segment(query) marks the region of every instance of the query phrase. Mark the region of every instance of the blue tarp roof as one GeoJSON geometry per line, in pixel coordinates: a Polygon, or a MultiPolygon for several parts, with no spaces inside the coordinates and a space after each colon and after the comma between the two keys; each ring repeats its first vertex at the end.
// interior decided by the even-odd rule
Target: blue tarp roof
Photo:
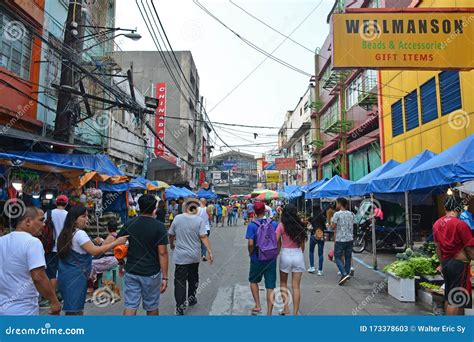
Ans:
{"type": "Polygon", "coordinates": [[[308,193],[308,199],[321,198],[334,198],[342,196],[348,196],[348,190],[350,185],[355,182],[348,180],[344,179],[336,175],[326,182],[317,188],[314,189],[308,193]]]}
{"type": "Polygon", "coordinates": [[[399,162],[392,160],[388,161],[357,181],[349,186],[349,195],[354,196],[360,196],[365,195],[369,193],[368,189],[371,181],[375,178],[387,172],[400,164],[399,162]]]}
{"type": "Polygon", "coordinates": [[[185,197],[195,197],[197,196],[196,193],[195,193],[188,189],[184,187],[180,187],[182,188],[178,188],[185,194],[185,197]]]}
{"type": "Polygon", "coordinates": [[[411,170],[405,173],[401,182],[400,187],[404,191],[408,191],[439,186],[445,186],[454,183],[468,181],[474,179],[474,133],[465,139],[422,164],[411,170]]]}
{"type": "Polygon", "coordinates": [[[92,171],[96,171],[101,174],[111,176],[123,176],[123,174],[106,155],[98,154],[99,155],[81,154],[63,154],[51,153],[29,152],[9,152],[5,153],[0,153],[0,159],[7,159],[11,160],[14,159],[34,163],[48,165],[56,167],[92,171]]]}
{"type": "Polygon", "coordinates": [[[170,186],[169,188],[165,190],[166,199],[170,200],[172,199],[176,199],[182,197],[182,198],[189,197],[194,197],[197,195],[185,188],[181,188],[174,186],[170,186]]]}
{"type": "Polygon", "coordinates": [[[436,154],[428,150],[426,150],[399,165],[373,179],[372,180],[367,190],[370,193],[384,193],[405,192],[404,188],[401,187],[401,183],[404,175],[418,167],[429,160],[436,156],[436,154]]]}
{"type": "Polygon", "coordinates": [[[285,185],[284,188],[283,192],[286,193],[286,197],[284,198],[294,198],[299,197],[303,195],[303,193],[300,189],[300,186],[296,185],[285,185]]]}
{"type": "Polygon", "coordinates": [[[326,178],[325,178],[321,180],[317,180],[309,184],[305,185],[300,188],[304,193],[305,199],[311,199],[310,195],[310,191],[317,188],[321,186],[329,180],[326,178]]]}
{"type": "Polygon", "coordinates": [[[103,191],[116,192],[121,192],[129,190],[129,183],[128,182],[116,184],[112,184],[105,182],[99,182],[98,184],[98,188],[103,191]]]}
{"type": "Polygon", "coordinates": [[[216,199],[218,197],[217,194],[210,190],[206,190],[202,189],[197,192],[197,196],[200,198],[211,199],[216,199]]]}
{"type": "Polygon", "coordinates": [[[139,176],[130,181],[129,184],[130,189],[147,189],[147,184],[151,182],[147,179],[143,177],[139,176]]]}

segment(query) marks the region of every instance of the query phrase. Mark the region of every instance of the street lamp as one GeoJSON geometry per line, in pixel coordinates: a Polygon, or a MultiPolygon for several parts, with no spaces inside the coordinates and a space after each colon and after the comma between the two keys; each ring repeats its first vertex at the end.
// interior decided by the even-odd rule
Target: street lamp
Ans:
{"type": "Polygon", "coordinates": [[[91,28],[104,30],[99,32],[93,33],[80,37],[75,38],[82,41],[82,43],[86,42],[93,39],[98,39],[99,41],[98,43],[91,46],[81,51],[83,52],[87,51],[97,46],[106,42],[107,41],[112,40],[120,36],[124,36],[134,41],[141,40],[142,36],[136,32],[136,29],[126,29],[118,27],[119,28],[101,26],[79,25],[76,27],[91,28]],[[128,33],[120,33],[106,39],[102,39],[102,37],[113,32],[117,32],[118,31],[125,31],[128,33]]]}

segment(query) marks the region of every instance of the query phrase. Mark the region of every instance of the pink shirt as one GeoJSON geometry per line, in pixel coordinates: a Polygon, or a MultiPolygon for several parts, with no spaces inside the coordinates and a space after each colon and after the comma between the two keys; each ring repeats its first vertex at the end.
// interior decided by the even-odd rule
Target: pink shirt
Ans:
{"type": "Polygon", "coordinates": [[[300,248],[299,244],[295,242],[286,234],[285,229],[282,223],[279,223],[279,224],[276,231],[277,240],[280,240],[278,239],[282,238],[282,247],[285,248],[300,248]]]}

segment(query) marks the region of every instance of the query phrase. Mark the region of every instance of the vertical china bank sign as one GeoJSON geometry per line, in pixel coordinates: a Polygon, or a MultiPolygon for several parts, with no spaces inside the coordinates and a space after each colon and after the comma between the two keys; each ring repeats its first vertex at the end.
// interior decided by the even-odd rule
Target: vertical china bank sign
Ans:
{"type": "Polygon", "coordinates": [[[155,156],[163,156],[165,152],[165,146],[162,144],[165,140],[165,127],[166,105],[166,83],[156,83],[156,97],[158,101],[158,107],[156,108],[155,123],[155,131],[159,139],[155,136],[155,156]]]}

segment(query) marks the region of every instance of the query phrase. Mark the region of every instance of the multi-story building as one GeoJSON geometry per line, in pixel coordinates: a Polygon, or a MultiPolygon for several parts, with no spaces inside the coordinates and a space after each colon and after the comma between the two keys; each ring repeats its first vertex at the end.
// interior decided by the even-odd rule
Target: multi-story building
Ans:
{"type": "MultiPolygon", "coordinates": [[[[384,160],[395,159],[401,163],[426,149],[436,153],[440,153],[461,140],[474,133],[474,99],[472,95],[474,91],[474,71],[440,70],[438,71],[381,71],[378,91],[381,95],[382,106],[381,110],[382,114],[381,137],[382,155],[384,160]]],[[[420,0],[410,2],[415,7],[465,8],[472,7],[473,3],[469,0],[452,1],[448,0],[435,0],[425,1],[420,0]]]]}
{"type": "MultiPolygon", "coordinates": [[[[156,85],[160,83],[166,85],[166,101],[165,128],[163,140],[167,147],[163,155],[155,155],[148,167],[148,178],[157,179],[176,184],[195,185],[195,164],[199,164],[198,153],[204,151],[208,154],[207,146],[203,148],[202,134],[208,129],[200,129],[202,114],[200,104],[199,75],[190,51],[178,51],[174,52],[183,74],[178,70],[172,52],[144,51],[125,51],[114,53],[114,57],[122,67],[127,68],[133,63],[134,79],[135,85],[146,95],[156,95],[156,85]],[[167,64],[174,67],[171,75],[167,68],[167,64]],[[184,73],[186,81],[182,80],[184,73]],[[162,54],[167,62],[163,61],[162,54]],[[201,133],[198,137],[198,129],[201,133]]],[[[208,138],[205,143],[210,143],[208,138]]]]}
{"type": "Polygon", "coordinates": [[[294,110],[287,111],[283,124],[278,134],[279,146],[281,157],[296,158],[296,170],[282,170],[281,175],[281,180],[283,184],[288,185],[296,184],[301,185],[311,182],[313,178],[312,171],[312,160],[311,149],[313,138],[311,123],[311,106],[314,97],[312,86],[309,86],[305,93],[299,100],[294,110]]]}
{"type": "Polygon", "coordinates": [[[250,154],[234,151],[230,151],[211,158],[211,168],[210,172],[212,176],[212,182],[215,192],[222,195],[241,194],[248,194],[256,187],[257,181],[257,162],[254,156],[250,154]]]}
{"type": "MultiPolygon", "coordinates": [[[[317,171],[317,179],[330,178],[336,174],[352,180],[359,179],[373,170],[381,164],[379,138],[379,126],[377,90],[377,72],[373,70],[337,70],[333,69],[331,57],[333,37],[330,33],[316,56],[315,63],[316,77],[311,80],[314,81],[314,95],[315,101],[311,104],[314,133],[314,138],[312,142],[313,166],[317,171]]],[[[333,9],[329,15],[328,21],[333,13],[343,11],[347,8],[375,7],[379,5],[377,0],[370,1],[354,1],[346,4],[342,1],[336,1],[333,9]]]]}

